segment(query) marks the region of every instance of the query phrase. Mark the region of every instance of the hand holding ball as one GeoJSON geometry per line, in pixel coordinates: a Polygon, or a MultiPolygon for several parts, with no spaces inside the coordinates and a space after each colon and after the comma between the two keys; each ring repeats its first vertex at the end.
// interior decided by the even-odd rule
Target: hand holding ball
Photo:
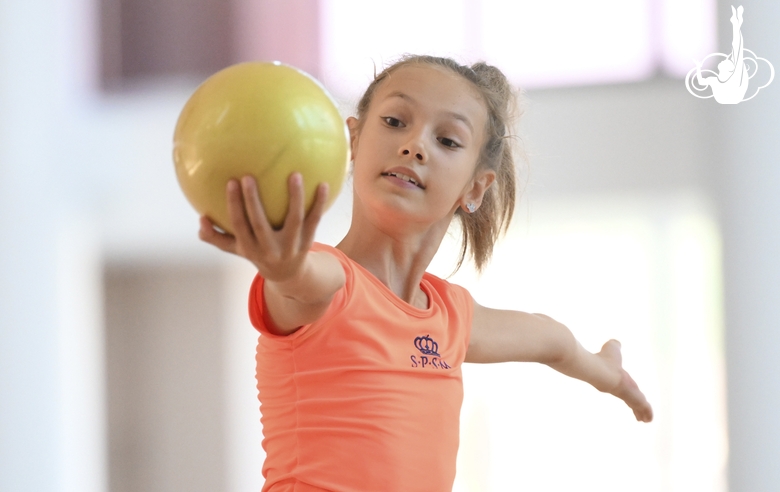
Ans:
{"type": "Polygon", "coordinates": [[[330,186],[326,208],[334,202],[343,183],[349,159],[349,146],[347,129],[332,99],[314,79],[297,69],[277,63],[251,62],[229,67],[211,76],[190,97],[179,116],[174,135],[174,161],[178,181],[186,197],[199,214],[208,216],[217,226],[231,233],[227,204],[226,186],[229,180],[252,174],[255,178],[264,210],[271,225],[278,228],[283,224],[289,203],[288,178],[293,172],[300,172],[303,178],[306,211],[312,207],[318,183],[326,182],[330,186]]]}

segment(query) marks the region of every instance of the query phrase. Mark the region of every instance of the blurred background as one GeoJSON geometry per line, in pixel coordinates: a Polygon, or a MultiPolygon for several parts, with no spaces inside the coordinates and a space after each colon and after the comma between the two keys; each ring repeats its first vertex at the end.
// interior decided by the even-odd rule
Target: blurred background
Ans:
{"type": "MultiPolygon", "coordinates": [[[[525,112],[517,130],[529,164],[521,168],[523,193],[512,227],[482,277],[466,266],[450,279],[469,288],[480,304],[543,313],[566,323],[589,350],[596,351],[609,337],[622,340],[625,364],[655,407],[655,422],[639,425],[621,402],[539,365],[464,366],[465,395],[455,491],[767,491],[780,489],[780,422],[775,415],[780,393],[777,359],[780,310],[780,93],[776,82],[737,106],[696,98],[686,90],[684,76],[709,54],[731,52],[731,4],[721,0],[606,0],[602,1],[398,0],[391,2],[331,0],[1,0],[0,5],[0,491],[258,491],[262,484],[262,439],[254,377],[256,335],[245,313],[252,267],[197,241],[198,220],[177,186],[171,157],[173,129],[181,107],[200,82],[222,67],[245,60],[282,60],[320,77],[348,116],[374,72],[404,52],[446,55],[468,63],[482,58],[502,68],[525,93],[525,112]]],[[[775,64],[780,63],[780,3],[744,1],[744,46],[775,64]]],[[[336,245],[348,228],[351,202],[349,182],[319,228],[317,240],[336,245]]],[[[429,270],[445,278],[454,269],[454,237],[447,238],[429,270]]],[[[755,80],[768,81],[766,68],[755,80]]]]}

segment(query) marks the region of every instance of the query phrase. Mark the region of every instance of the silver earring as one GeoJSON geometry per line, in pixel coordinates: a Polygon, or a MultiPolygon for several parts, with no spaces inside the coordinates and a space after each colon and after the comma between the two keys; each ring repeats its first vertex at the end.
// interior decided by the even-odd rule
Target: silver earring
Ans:
{"type": "Polygon", "coordinates": [[[474,213],[476,209],[476,205],[473,203],[468,203],[466,206],[469,212],[470,213],[474,213]]]}

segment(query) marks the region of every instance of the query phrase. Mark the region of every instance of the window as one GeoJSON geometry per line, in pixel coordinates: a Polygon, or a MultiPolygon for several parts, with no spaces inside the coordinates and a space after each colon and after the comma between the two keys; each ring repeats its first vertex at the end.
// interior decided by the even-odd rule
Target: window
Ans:
{"type": "MultiPolygon", "coordinates": [[[[694,196],[674,198],[562,200],[535,204],[533,225],[518,216],[506,238],[498,243],[492,263],[481,279],[465,269],[449,280],[467,287],[479,303],[495,308],[545,313],[569,326],[586,349],[596,352],[610,337],[622,341],[625,368],[631,373],[654,407],[655,419],[651,425],[636,423],[631,411],[619,400],[538,364],[467,364],[463,367],[465,396],[461,416],[461,443],[455,492],[529,490],[538,492],[568,490],[607,492],[693,490],[724,491],[727,448],[720,281],[719,236],[714,218],[694,196]]],[[[446,277],[458,248],[446,237],[441,256],[435,258],[430,271],[446,277]]]]}
{"type": "Polygon", "coordinates": [[[353,97],[368,85],[374,64],[380,70],[387,62],[406,52],[454,56],[463,60],[484,59],[502,68],[514,82],[525,88],[634,81],[646,78],[660,71],[672,76],[683,77],[692,66],[693,58],[702,59],[715,49],[715,2],[711,0],[602,0],[595,2],[568,0],[533,1],[477,0],[396,0],[390,9],[384,3],[355,0],[322,0],[321,9],[323,76],[325,84],[340,96],[353,97]]]}
{"type": "Polygon", "coordinates": [[[199,0],[192,2],[185,0],[101,0],[101,70],[102,88],[110,90],[121,89],[131,85],[169,78],[192,78],[197,80],[230,64],[233,56],[231,38],[232,22],[230,9],[221,0],[199,0]]]}

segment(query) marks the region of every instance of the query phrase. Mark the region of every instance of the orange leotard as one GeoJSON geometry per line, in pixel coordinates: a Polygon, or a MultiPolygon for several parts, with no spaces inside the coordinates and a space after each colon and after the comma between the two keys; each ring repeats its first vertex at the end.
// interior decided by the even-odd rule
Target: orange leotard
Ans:
{"type": "Polygon", "coordinates": [[[263,473],[266,480],[263,492],[310,491],[366,492],[379,491],[429,492],[450,491],[454,482],[459,426],[459,415],[463,397],[461,367],[468,346],[474,302],[467,290],[425,272],[420,286],[429,299],[427,310],[408,305],[369,272],[335,248],[315,242],[312,251],[327,251],[339,258],[346,275],[346,284],[335,296],[325,314],[319,320],[285,337],[268,332],[269,319],[264,311],[263,278],[258,275],[252,285],[249,305],[251,322],[260,332],[257,351],[257,378],[266,454],[263,473]]]}

